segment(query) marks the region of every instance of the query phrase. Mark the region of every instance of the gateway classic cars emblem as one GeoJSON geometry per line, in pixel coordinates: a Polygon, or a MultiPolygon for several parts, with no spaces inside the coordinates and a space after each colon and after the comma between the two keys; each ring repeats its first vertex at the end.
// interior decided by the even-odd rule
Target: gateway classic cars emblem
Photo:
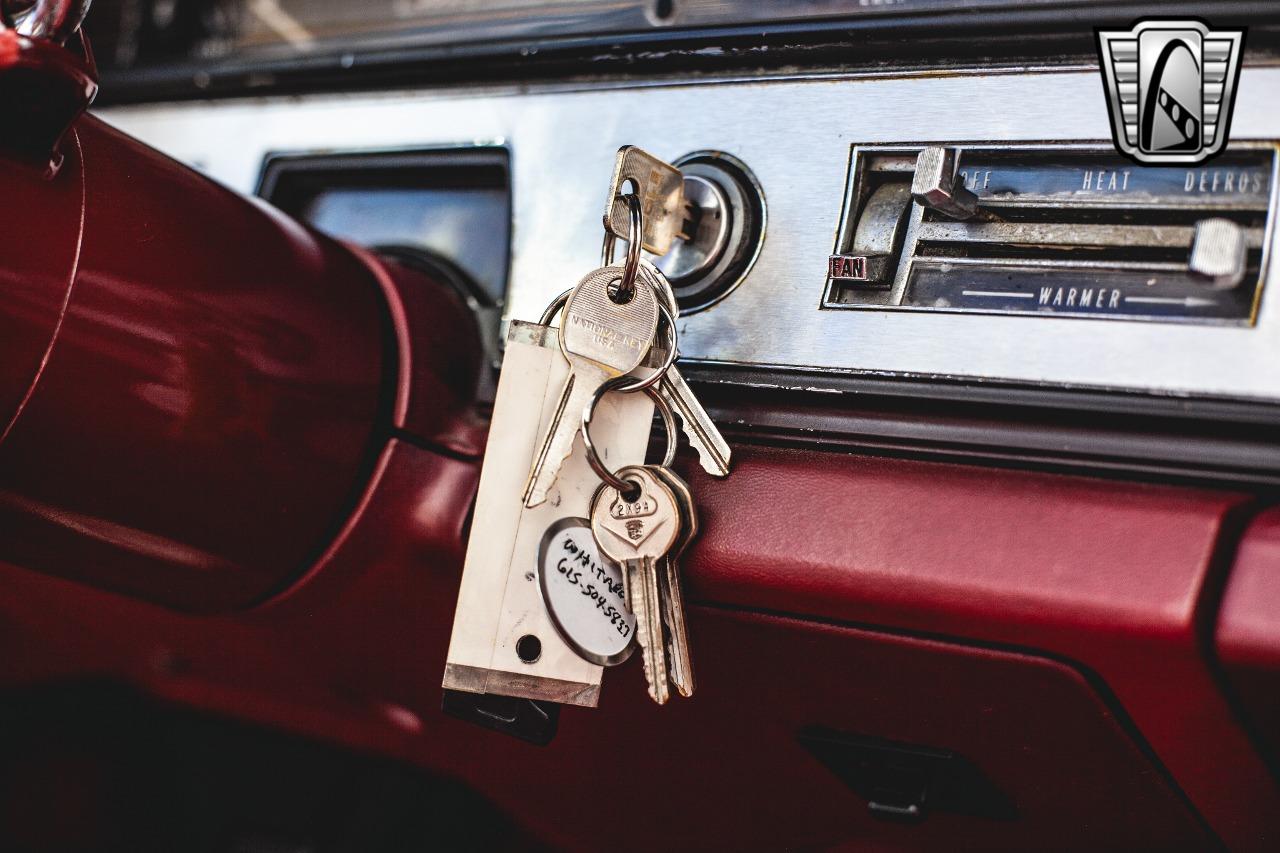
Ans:
{"type": "Polygon", "coordinates": [[[1100,60],[1108,98],[1114,142],[1120,152],[1144,164],[1195,164],[1218,154],[1226,144],[1239,69],[1244,30],[1210,30],[1204,23],[1193,20],[1148,20],[1137,23],[1130,31],[1097,31],[1100,60]]]}

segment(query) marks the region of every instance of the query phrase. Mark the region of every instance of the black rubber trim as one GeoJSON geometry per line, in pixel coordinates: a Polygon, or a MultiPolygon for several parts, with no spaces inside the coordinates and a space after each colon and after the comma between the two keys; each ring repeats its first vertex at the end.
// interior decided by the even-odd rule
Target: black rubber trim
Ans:
{"type": "Polygon", "coordinates": [[[848,449],[882,454],[1186,484],[1224,486],[1271,493],[1280,486],[1280,405],[1236,400],[1195,399],[989,383],[808,373],[682,362],[681,371],[729,438],[767,444],[848,449]]]}
{"type": "MultiPolygon", "coordinates": [[[[1204,3],[1170,0],[1164,4],[1064,2],[1061,6],[995,10],[969,9],[700,28],[658,28],[637,32],[555,36],[390,48],[356,44],[285,58],[235,58],[214,62],[178,62],[126,69],[103,67],[99,105],[166,100],[483,82],[652,77],[687,79],[692,75],[810,71],[845,71],[1033,63],[1096,62],[1094,27],[1132,24],[1137,18],[1154,14],[1170,17],[1204,14],[1204,3]]],[[[1223,0],[1213,5],[1212,24],[1249,27],[1249,60],[1253,63],[1280,52],[1280,7],[1272,0],[1223,0]]]]}

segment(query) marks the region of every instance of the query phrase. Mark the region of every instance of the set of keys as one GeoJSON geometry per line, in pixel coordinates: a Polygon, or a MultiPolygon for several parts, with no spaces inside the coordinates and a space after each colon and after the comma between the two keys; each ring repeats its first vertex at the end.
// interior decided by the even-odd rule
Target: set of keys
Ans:
{"type": "Polygon", "coordinates": [[[659,398],[679,416],[685,432],[705,471],[716,477],[728,476],[731,450],[673,362],[678,352],[675,319],[679,312],[673,291],[664,275],[648,261],[638,258],[631,298],[625,302],[615,301],[625,279],[626,267],[607,265],[588,274],[575,288],[560,295],[542,316],[547,321],[562,309],[560,346],[571,370],[561,390],[556,414],[541,442],[524,495],[525,505],[533,508],[544,501],[581,427],[580,418],[595,393],[609,380],[635,371],[655,345],[659,315],[668,331],[667,360],[651,375],[619,390],[630,393],[656,385],[659,398]]]}
{"type": "MultiPolygon", "coordinates": [[[[641,652],[650,698],[662,705],[669,699],[671,686],[684,698],[694,694],[694,678],[677,557],[697,534],[697,518],[689,486],[670,468],[675,450],[675,419],[678,415],[704,469],[715,476],[728,475],[731,450],[673,362],[678,355],[677,304],[668,280],[655,266],[633,255],[635,286],[626,288],[627,265],[607,265],[585,276],[574,289],[556,298],[544,316],[552,315],[563,303],[559,344],[571,368],[556,405],[557,414],[546,430],[525,491],[526,505],[535,505],[544,498],[575,438],[581,435],[590,465],[603,482],[594,495],[590,510],[591,529],[599,550],[621,567],[626,604],[636,621],[635,638],[641,652]],[[668,433],[668,454],[661,465],[627,466],[613,473],[603,464],[591,438],[590,426],[596,402],[607,392],[632,393],[650,392],[668,433]],[[656,368],[641,368],[641,362],[662,343],[666,353],[656,368]],[[649,370],[647,377],[631,377],[635,370],[649,370]],[[660,342],[659,325],[667,332],[660,342]]],[[[629,247],[639,246],[642,214],[633,215],[629,247]]],[[[627,200],[633,212],[641,208],[633,195],[627,200]]]]}
{"type": "Polygon", "coordinates": [[[603,264],[555,299],[537,324],[512,321],[444,680],[448,689],[593,705],[597,702],[601,667],[622,663],[638,646],[651,699],[663,705],[672,695],[692,696],[695,684],[679,564],[680,555],[699,532],[691,489],[671,468],[681,427],[705,471],[720,478],[728,474],[732,451],[674,364],[678,356],[677,303],[671,284],[640,252],[664,253],[680,228],[680,171],[634,147],[620,150],[606,208],[603,264]],[[655,408],[667,432],[667,453],[659,464],[643,464],[655,408]],[[528,467],[518,494],[510,487],[522,451],[528,467]],[[624,262],[614,263],[614,244],[619,237],[628,243],[624,262]],[[521,413],[541,412],[535,439],[521,413]],[[540,405],[530,405],[538,381],[544,383],[540,405]],[[543,354],[556,345],[563,360],[543,354]],[[636,185],[636,192],[620,192],[627,181],[636,185]]]}

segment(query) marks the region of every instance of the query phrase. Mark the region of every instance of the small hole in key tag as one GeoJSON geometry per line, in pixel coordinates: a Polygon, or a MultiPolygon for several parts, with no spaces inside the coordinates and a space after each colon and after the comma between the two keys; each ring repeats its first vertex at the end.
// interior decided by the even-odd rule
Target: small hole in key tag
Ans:
{"type": "Polygon", "coordinates": [[[526,634],[518,639],[516,645],[516,652],[521,661],[527,664],[532,664],[541,658],[542,646],[540,639],[536,636],[531,634],[526,634]]]}

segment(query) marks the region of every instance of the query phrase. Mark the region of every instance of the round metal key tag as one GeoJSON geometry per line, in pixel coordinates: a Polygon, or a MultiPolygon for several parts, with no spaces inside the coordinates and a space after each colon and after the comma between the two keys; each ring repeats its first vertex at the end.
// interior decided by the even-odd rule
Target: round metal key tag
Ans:
{"type": "Polygon", "coordinates": [[[579,655],[590,662],[605,666],[617,665],[628,659],[634,647],[635,617],[627,608],[620,566],[599,553],[588,519],[565,518],[550,526],[544,535],[539,547],[537,573],[542,598],[552,622],[565,642],[579,655]]]}

